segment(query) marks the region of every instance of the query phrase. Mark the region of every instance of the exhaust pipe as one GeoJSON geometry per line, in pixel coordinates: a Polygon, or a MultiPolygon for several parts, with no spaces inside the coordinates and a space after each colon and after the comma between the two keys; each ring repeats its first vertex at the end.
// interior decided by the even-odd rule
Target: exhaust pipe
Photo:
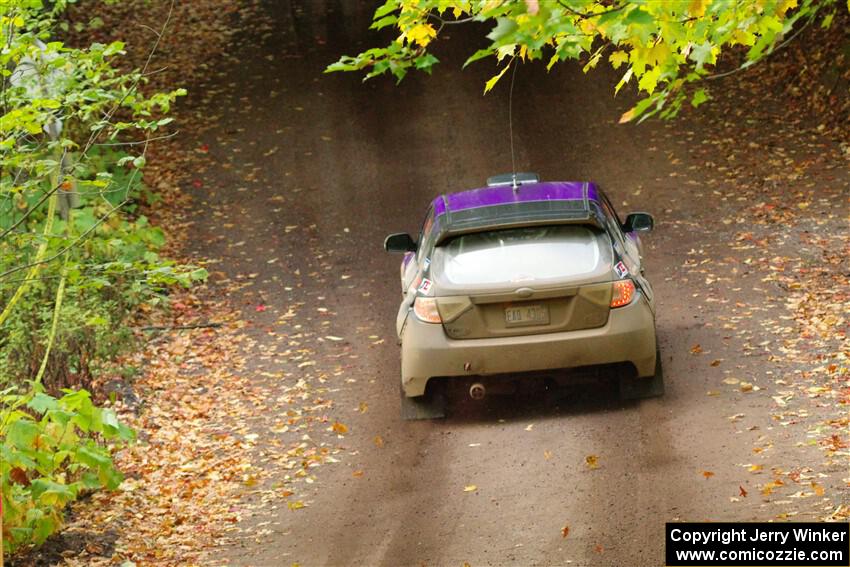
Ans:
{"type": "Polygon", "coordinates": [[[486,394],[486,390],[484,385],[480,383],[475,383],[470,386],[469,393],[470,397],[474,400],[482,400],[486,394]]]}

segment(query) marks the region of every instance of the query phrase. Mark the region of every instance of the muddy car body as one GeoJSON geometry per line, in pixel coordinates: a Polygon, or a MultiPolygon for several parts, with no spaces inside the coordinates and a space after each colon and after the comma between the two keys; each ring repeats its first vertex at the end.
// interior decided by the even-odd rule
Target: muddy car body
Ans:
{"type": "Polygon", "coordinates": [[[657,389],[660,372],[655,326],[655,297],[644,273],[639,233],[653,229],[653,218],[645,213],[630,214],[622,224],[610,202],[598,186],[589,182],[539,182],[530,173],[522,183],[504,182],[504,177],[492,178],[487,187],[439,196],[431,203],[417,241],[404,233],[387,236],[385,249],[405,253],[401,266],[402,301],[397,318],[397,330],[402,346],[402,397],[418,400],[428,392],[429,382],[456,377],[483,376],[617,364],[632,370],[625,387],[657,389]]]}

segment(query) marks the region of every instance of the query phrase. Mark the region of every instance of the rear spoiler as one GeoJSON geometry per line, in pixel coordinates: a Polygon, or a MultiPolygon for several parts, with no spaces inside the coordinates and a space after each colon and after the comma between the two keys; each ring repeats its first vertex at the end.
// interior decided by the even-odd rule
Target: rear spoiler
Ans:
{"type": "Polygon", "coordinates": [[[528,226],[579,224],[589,225],[604,230],[604,221],[598,217],[598,212],[591,208],[587,195],[587,189],[585,185],[582,199],[543,202],[510,203],[454,212],[449,211],[438,228],[438,234],[435,240],[435,245],[439,245],[447,240],[460,235],[493,230],[498,230],[528,226]]]}

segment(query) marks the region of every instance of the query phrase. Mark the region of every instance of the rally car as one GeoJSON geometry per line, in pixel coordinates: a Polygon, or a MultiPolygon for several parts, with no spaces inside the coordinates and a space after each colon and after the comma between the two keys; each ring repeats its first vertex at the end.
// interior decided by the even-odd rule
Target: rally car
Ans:
{"type": "Polygon", "coordinates": [[[436,406],[435,396],[446,380],[469,380],[472,398],[484,397],[485,381],[476,378],[507,375],[516,378],[546,371],[615,365],[623,397],[646,397],[663,393],[663,379],[655,323],[655,297],[643,269],[640,233],[653,230],[654,220],[648,213],[631,213],[621,222],[608,198],[594,182],[540,182],[535,174],[509,174],[490,178],[486,187],[439,196],[431,203],[416,241],[406,233],[389,234],[384,243],[386,251],[403,253],[401,280],[403,297],[396,321],[401,345],[402,415],[408,418],[441,416],[443,410],[436,406]]]}

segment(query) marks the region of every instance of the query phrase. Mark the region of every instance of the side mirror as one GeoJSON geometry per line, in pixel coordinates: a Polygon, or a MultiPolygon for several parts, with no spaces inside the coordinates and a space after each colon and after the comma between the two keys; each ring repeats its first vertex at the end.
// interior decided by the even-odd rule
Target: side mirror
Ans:
{"type": "Polygon", "coordinates": [[[387,252],[408,252],[416,250],[416,243],[408,233],[394,233],[387,236],[384,242],[384,247],[387,252]]]}
{"type": "Polygon", "coordinates": [[[624,232],[648,232],[653,230],[654,226],[654,219],[650,214],[642,212],[627,214],[627,216],[623,228],[624,232]]]}

